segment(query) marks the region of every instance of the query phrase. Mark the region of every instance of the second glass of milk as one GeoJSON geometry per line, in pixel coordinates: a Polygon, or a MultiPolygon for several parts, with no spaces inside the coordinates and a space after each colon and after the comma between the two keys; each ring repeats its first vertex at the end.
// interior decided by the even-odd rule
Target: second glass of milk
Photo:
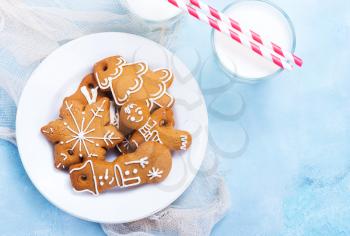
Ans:
{"type": "Polygon", "coordinates": [[[176,41],[178,29],[180,28],[183,17],[180,10],[164,0],[118,0],[122,4],[121,6],[127,11],[130,24],[130,28],[132,33],[141,35],[157,42],[168,47],[172,42],[176,41]]]}
{"type": "MultiPolygon", "coordinates": [[[[276,6],[266,1],[258,0],[243,0],[234,3],[225,8],[224,13],[231,17],[242,25],[251,29],[258,33],[263,37],[268,39],[293,53],[295,49],[295,35],[294,28],[289,18],[285,12],[276,6]]],[[[279,67],[248,49],[237,43],[230,38],[217,31],[213,31],[212,36],[212,40],[213,46],[217,59],[225,72],[241,81],[248,82],[254,82],[273,77],[282,71],[279,67]]]]}
{"type": "Polygon", "coordinates": [[[160,24],[169,23],[178,20],[181,14],[181,10],[173,6],[165,0],[123,0],[125,6],[126,6],[130,13],[142,20],[150,24],[160,24]]]}

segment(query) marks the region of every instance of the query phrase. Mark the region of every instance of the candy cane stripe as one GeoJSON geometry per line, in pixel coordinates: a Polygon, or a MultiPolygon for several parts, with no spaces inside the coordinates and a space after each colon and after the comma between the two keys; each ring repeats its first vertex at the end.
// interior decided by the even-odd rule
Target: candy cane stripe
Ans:
{"type": "Polygon", "coordinates": [[[233,39],[239,43],[242,44],[241,40],[237,34],[238,33],[233,32],[235,31],[230,31],[230,35],[232,39],[233,39]]]}
{"type": "Polygon", "coordinates": [[[190,3],[197,7],[198,8],[202,8],[202,7],[199,2],[198,0],[190,0],[190,3]]]}
{"type": "Polygon", "coordinates": [[[263,42],[259,34],[256,33],[252,31],[250,31],[251,34],[253,39],[257,42],[261,44],[263,44],[263,42]]]}
{"type": "Polygon", "coordinates": [[[209,18],[209,24],[215,29],[219,31],[222,31],[217,22],[218,21],[212,20],[214,19],[209,18]]]}
{"type": "Polygon", "coordinates": [[[251,46],[252,50],[258,54],[261,55],[263,55],[259,47],[256,45],[252,43],[251,46]]]}
{"type": "Polygon", "coordinates": [[[170,3],[177,7],[179,7],[179,6],[176,0],[168,0],[170,3]]]}
{"type": "Polygon", "coordinates": [[[218,11],[215,9],[209,6],[209,10],[211,15],[215,17],[216,19],[221,20],[221,17],[218,11]]]}
{"type": "Polygon", "coordinates": [[[195,18],[200,19],[199,15],[198,15],[196,10],[193,8],[189,6],[187,6],[188,11],[190,15],[194,16],[195,18]]]}
{"type": "Polygon", "coordinates": [[[273,62],[278,65],[282,68],[284,68],[283,64],[282,64],[281,60],[273,55],[272,56],[273,62]]]}

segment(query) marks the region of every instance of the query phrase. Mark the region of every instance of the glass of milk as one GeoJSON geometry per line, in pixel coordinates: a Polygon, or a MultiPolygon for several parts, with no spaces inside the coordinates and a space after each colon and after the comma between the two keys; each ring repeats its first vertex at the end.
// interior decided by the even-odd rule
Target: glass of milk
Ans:
{"type": "MultiPolygon", "coordinates": [[[[240,23],[240,24],[249,28],[260,34],[261,36],[270,40],[293,53],[295,49],[296,44],[294,27],[290,19],[283,10],[269,2],[262,0],[243,0],[232,3],[224,9],[224,13],[240,23]]],[[[212,31],[212,43],[217,60],[225,72],[230,76],[244,82],[255,82],[264,80],[275,76],[280,73],[282,69],[245,47],[237,43],[225,35],[216,31],[212,31]]]]}
{"type": "Polygon", "coordinates": [[[180,18],[181,14],[181,10],[173,6],[165,0],[124,0],[124,4],[130,12],[136,17],[150,24],[159,24],[170,23],[176,21],[180,18]]]}

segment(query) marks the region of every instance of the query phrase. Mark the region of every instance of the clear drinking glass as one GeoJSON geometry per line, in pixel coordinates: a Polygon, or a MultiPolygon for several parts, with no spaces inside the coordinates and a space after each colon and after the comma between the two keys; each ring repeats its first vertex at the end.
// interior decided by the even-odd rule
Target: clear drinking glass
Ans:
{"type": "MultiPolygon", "coordinates": [[[[296,39],[294,27],[289,17],[282,9],[270,2],[263,0],[239,0],[227,6],[223,12],[239,22],[242,25],[246,25],[263,36],[266,35],[270,40],[279,44],[294,53],[296,45],[296,39]],[[275,33],[274,28],[281,29],[276,31],[275,33]]],[[[275,77],[283,71],[283,70],[273,64],[265,59],[260,57],[253,52],[217,31],[212,30],[212,44],[217,63],[228,76],[232,77],[241,82],[254,82],[263,81],[267,79],[275,77]],[[226,39],[221,38],[226,37],[226,39]]]]}
{"type": "Polygon", "coordinates": [[[150,27],[156,27],[156,28],[169,26],[179,21],[183,16],[183,15],[179,9],[175,8],[169,3],[163,0],[120,0],[122,4],[131,16],[142,24],[148,25],[150,27]]]}

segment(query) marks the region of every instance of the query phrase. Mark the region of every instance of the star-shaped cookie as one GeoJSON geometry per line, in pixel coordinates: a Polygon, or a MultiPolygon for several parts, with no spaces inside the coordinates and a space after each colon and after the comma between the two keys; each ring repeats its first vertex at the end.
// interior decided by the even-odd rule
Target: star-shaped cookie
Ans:
{"type": "Polygon", "coordinates": [[[49,141],[55,144],[54,151],[55,167],[59,169],[67,169],[73,164],[81,163],[84,158],[94,158],[104,160],[105,158],[106,150],[114,147],[123,140],[123,136],[114,126],[109,125],[110,121],[109,108],[110,110],[110,102],[108,98],[103,98],[94,103],[85,105],[77,100],[65,99],[60,110],[60,118],[51,122],[42,128],[41,131],[49,141]]]}

